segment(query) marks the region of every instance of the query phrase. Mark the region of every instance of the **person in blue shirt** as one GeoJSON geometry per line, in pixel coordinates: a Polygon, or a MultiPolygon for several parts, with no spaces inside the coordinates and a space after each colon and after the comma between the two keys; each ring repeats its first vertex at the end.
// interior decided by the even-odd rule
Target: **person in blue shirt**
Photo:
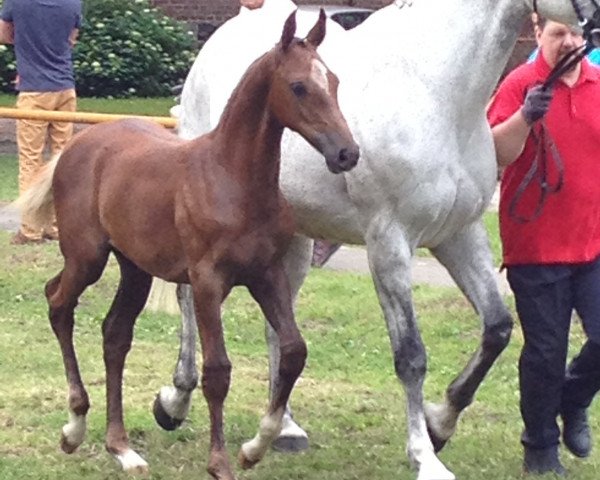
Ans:
{"type": "MultiPolygon", "coordinates": [[[[72,49],[75,43],[81,23],[82,0],[4,0],[0,16],[0,43],[14,44],[17,68],[17,108],[57,111],[76,111],[76,97],[72,58],[72,49]]],[[[38,120],[17,120],[17,141],[19,153],[19,193],[26,190],[39,169],[45,163],[43,155],[48,135],[50,139],[49,152],[54,156],[61,151],[72,135],[72,122],[50,122],[38,120]]],[[[41,230],[33,228],[27,218],[22,218],[20,229],[10,242],[14,244],[36,243],[48,239],[56,239],[58,234],[51,218],[47,219],[47,227],[41,230]]]]}

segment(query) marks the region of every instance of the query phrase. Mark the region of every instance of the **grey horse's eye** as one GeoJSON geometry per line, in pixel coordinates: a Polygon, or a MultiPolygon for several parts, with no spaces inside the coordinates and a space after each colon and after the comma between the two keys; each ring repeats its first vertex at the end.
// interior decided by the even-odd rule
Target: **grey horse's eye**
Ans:
{"type": "Polygon", "coordinates": [[[302,82],[295,82],[290,85],[290,86],[293,92],[296,97],[300,98],[304,97],[307,93],[307,92],[306,88],[302,82]]]}

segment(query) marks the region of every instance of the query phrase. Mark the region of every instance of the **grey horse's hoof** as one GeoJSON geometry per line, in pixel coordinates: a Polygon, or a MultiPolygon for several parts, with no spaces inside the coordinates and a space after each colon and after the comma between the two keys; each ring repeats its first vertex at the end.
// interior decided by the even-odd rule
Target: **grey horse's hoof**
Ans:
{"type": "Polygon", "coordinates": [[[170,416],[164,409],[160,400],[160,395],[157,395],[154,402],[153,407],[153,413],[156,421],[161,428],[168,431],[172,431],[176,429],[183,423],[183,419],[178,419],[170,416]]]}
{"type": "Polygon", "coordinates": [[[309,447],[309,443],[308,438],[304,437],[290,436],[280,436],[272,442],[271,446],[273,450],[280,452],[287,453],[296,453],[307,450],[309,447]]]}
{"type": "Polygon", "coordinates": [[[437,436],[429,426],[427,424],[427,428],[430,439],[434,448],[435,453],[437,453],[441,451],[447,443],[448,439],[443,439],[437,436]]]}

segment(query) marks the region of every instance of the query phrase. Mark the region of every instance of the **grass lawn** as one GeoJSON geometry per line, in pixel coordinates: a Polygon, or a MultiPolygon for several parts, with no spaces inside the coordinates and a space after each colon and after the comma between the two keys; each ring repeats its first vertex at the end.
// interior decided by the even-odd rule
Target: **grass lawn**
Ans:
{"type": "MultiPolygon", "coordinates": [[[[323,479],[334,480],[391,480],[416,478],[404,453],[406,425],[403,391],[395,378],[387,334],[370,277],[313,270],[298,301],[297,320],[310,349],[307,366],[293,394],[294,415],[310,433],[311,450],[295,456],[271,452],[255,469],[245,472],[236,467],[239,480],[323,479]]],[[[56,243],[22,247],[9,246],[7,232],[0,232],[0,386],[0,479],[5,480],[40,479],[50,480],[127,479],[103,448],[105,419],[104,375],[101,348],[101,322],[116,288],[117,272],[112,260],[103,278],[83,294],[77,312],[75,338],[81,369],[92,401],[87,439],[75,454],[66,456],[58,448],[60,429],[67,418],[65,396],[67,392],[60,353],[48,323],[46,303],[42,293],[44,282],[60,270],[61,260],[56,243]]],[[[134,343],[126,368],[124,395],[126,422],[133,446],[150,462],[152,479],[208,479],[205,469],[208,445],[208,424],[205,403],[199,390],[188,421],[176,432],[162,432],[154,423],[150,408],[159,387],[169,383],[177,354],[178,318],[145,312],[138,321],[134,343]]],[[[517,357],[523,339],[517,328],[511,343],[482,386],[474,404],[465,412],[455,436],[439,456],[461,480],[521,479],[520,418],[518,408],[517,357]]],[[[261,313],[246,292],[237,289],[222,308],[227,346],[233,366],[232,387],[226,403],[225,432],[232,459],[241,443],[253,436],[267,403],[267,362],[261,313]]],[[[476,347],[480,336],[479,322],[466,300],[454,288],[414,288],[415,303],[428,353],[428,374],[425,389],[427,399],[437,400],[476,347]]],[[[576,480],[596,480],[600,462],[598,454],[582,462],[563,452],[564,462],[576,480]]],[[[597,403],[592,411],[592,428],[600,433],[600,410],[597,403]]],[[[573,345],[581,345],[582,333],[576,324],[573,345]]]]}
{"type": "MultiPolygon", "coordinates": [[[[251,471],[236,470],[239,480],[362,480],[366,479],[391,480],[416,478],[405,455],[406,429],[404,394],[395,376],[387,333],[370,277],[315,269],[309,276],[298,301],[297,320],[309,347],[308,363],[293,395],[294,416],[310,434],[311,449],[298,455],[270,454],[251,471]]],[[[10,233],[0,232],[0,457],[0,480],[98,480],[127,478],[104,450],[105,385],[101,346],[101,324],[116,289],[117,271],[113,260],[102,279],[83,294],[76,315],[75,341],[81,368],[92,401],[86,442],[73,455],[64,455],[58,448],[60,430],[66,419],[66,385],[60,352],[47,320],[47,307],[43,292],[44,283],[61,269],[61,256],[56,243],[21,247],[9,245],[10,233]]],[[[178,349],[178,318],[167,315],[143,313],[137,324],[134,343],[125,371],[124,408],[132,445],[150,463],[152,479],[207,479],[208,423],[205,402],[198,390],[188,421],[176,432],[162,432],[154,423],[150,407],[159,388],[170,382],[178,349]]],[[[516,480],[521,478],[520,417],[518,407],[517,357],[523,340],[517,327],[509,346],[480,389],[475,403],[464,413],[457,432],[439,457],[462,480],[516,480]]],[[[238,288],[222,308],[227,347],[233,366],[232,387],[226,403],[225,432],[232,460],[241,443],[254,435],[267,403],[267,362],[262,314],[246,292],[238,288]]],[[[455,289],[419,286],[413,289],[415,306],[428,354],[428,375],[425,386],[426,397],[433,401],[441,399],[446,388],[476,348],[480,337],[480,324],[469,304],[455,289]]],[[[600,466],[600,454],[580,461],[563,451],[563,460],[574,480],[596,480],[600,466]]],[[[16,194],[16,158],[0,156],[0,201],[12,200],[16,194]]],[[[600,431],[600,407],[597,402],[591,411],[592,427],[597,435],[600,431]]],[[[576,322],[572,339],[573,350],[582,344],[584,335],[576,322]]]]}
{"type": "Polygon", "coordinates": [[[16,199],[18,195],[18,161],[16,155],[8,155],[0,154],[0,203],[5,203],[16,199]]]}

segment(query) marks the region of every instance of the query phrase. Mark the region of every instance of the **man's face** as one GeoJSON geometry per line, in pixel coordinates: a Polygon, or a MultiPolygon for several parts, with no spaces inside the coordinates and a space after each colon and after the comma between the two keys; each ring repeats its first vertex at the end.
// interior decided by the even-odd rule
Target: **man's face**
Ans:
{"type": "Polygon", "coordinates": [[[536,27],[535,32],[538,45],[542,49],[544,57],[550,67],[554,67],[559,60],[564,57],[567,53],[580,46],[582,46],[584,41],[582,35],[572,27],[559,23],[548,20],[543,28],[536,27]]]}

